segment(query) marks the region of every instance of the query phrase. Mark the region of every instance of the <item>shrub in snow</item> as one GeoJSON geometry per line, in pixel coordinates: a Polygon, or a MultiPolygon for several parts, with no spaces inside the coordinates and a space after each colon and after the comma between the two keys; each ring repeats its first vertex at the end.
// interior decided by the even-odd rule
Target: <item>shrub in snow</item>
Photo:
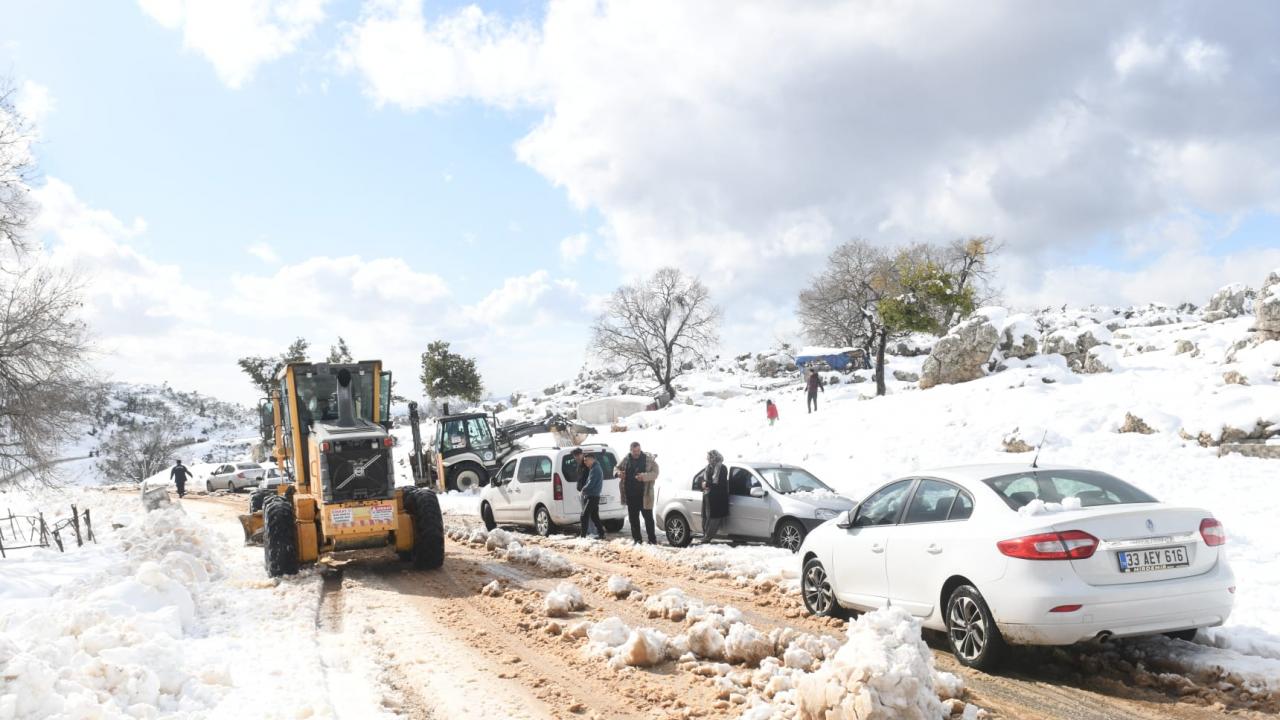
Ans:
{"type": "Polygon", "coordinates": [[[921,638],[919,623],[901,608],[887,608],[863,615],[849,626],[847,642],[817,672],[802,674],[796,684],[800,717],[806,720],[873,719],[934,720],[945,715],[937,693],[937,682],[931,651],[921,638]]]}
{"type": "Polygon", "coordinates": [[[639,590],[629,578],[619,575],[613,575],[608,578],[607,587],[609,594],[618,599],[622,599],[627,597],[634,591],[639,590]]]}
{"type": "Polygon", "coordinates": [[[986,368],[999,341],[999,332],[985,314],[975,313],[970,318],[951,329],[943,338],[939,339],[923,365],[919,386],[923,389],[942,384],[966,382],[985,376],[986,368]]]}
{"type": "Polygon", "coordinates": [[[646,612],[650,618],[662,617],[678,622],[684,620],[687,614],[690,603],[688,596],[681,590],[677,588],[671,588],[656,595],[650,596],[645,603],[646,612]]]}
{"type": "Polygon", "coordinates": [[[774,653],[774,643],[766,636],[754,627],[744,623],[734,623],[725,638],[725,659],[731,662],[753,666],[774,653]]]}

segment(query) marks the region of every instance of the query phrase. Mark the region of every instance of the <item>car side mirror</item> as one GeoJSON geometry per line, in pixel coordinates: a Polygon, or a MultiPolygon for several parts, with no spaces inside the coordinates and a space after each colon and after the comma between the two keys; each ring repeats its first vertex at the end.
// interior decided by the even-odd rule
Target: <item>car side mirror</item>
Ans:
{"type": "Polygon", "coordinates": [[[836,526],[842,529],[848,529],[852,527],[855,516],[856,507],[855,509],[841,512],[836,519],[836,526]]]}
{"type": "Polygon", "coordinates": [[[765,497],[766,493],[764,489],[760,487],[756,486],[750,489],[750,496],[754,498],[761,498],[765,497]]]}

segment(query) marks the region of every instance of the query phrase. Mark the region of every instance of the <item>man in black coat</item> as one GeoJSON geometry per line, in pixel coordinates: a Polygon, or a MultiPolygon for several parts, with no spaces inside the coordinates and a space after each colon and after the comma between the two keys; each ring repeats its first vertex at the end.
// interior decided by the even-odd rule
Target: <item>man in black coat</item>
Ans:
{"type": "Polygon", "coordinates": [[[724,464],[724,457],[714,449],[707,454],[708,465],[703,472],[703,544],[708,544],[715,538],[723,521],[729,514],[729,488],[728,471],[724,464]]]}
{"type": "Polygon", "coordinates": [[[171,470],[171,478],[175,483],[179,499],[185,496],[185,485],[187,480],[191,475],[189,469],[185,467],[180,459],[175,461],[175,465],[171,470]]]}

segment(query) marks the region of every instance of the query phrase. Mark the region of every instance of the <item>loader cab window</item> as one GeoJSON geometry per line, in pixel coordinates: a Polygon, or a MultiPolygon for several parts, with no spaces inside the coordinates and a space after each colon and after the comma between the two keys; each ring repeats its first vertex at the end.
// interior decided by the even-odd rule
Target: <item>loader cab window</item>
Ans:
{"type": "MultiPolygon", "coordinates": [[[[299,404],[304,420],[315,422],[338,420],[337,379],[332,373],[322,373],[298,372],[295,377],[299,404]]],[[[368,374],[352,373],[351,386],[355,417],[372,422],[373,402],[372,376],[368,374]]]]}
{"type": "Polygon", "coordinates": [[[446,452],[468,448],[473,451],[494,451],[494,444],[487,418],[482,416],[468,418],[454,419],[440,423],[440,427],[438,439],[440,451],[446,452]]]}

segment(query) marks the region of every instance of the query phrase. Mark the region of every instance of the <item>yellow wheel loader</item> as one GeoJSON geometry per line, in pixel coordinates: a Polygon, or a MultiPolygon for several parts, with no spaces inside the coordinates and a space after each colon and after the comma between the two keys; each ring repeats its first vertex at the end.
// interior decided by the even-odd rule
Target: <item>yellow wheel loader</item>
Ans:
{"type": "Polygon", "coordinates": [[[419,569],[435,569],[444,559],[444,528],[438,498],[431,488],[395,487],[389,417],[391,374],[383,371],[380,360],[348,364],[288,363],[279,373],[271,398],[274,443],[273,456],[287,480],[274,488],[257,490],[250,498],[250,513],[240,516],[247,542],[262,541],[267,572],[272,577],[296,573],[301,563],[316,562],[323,553],[388,546],[419,569]]]}

